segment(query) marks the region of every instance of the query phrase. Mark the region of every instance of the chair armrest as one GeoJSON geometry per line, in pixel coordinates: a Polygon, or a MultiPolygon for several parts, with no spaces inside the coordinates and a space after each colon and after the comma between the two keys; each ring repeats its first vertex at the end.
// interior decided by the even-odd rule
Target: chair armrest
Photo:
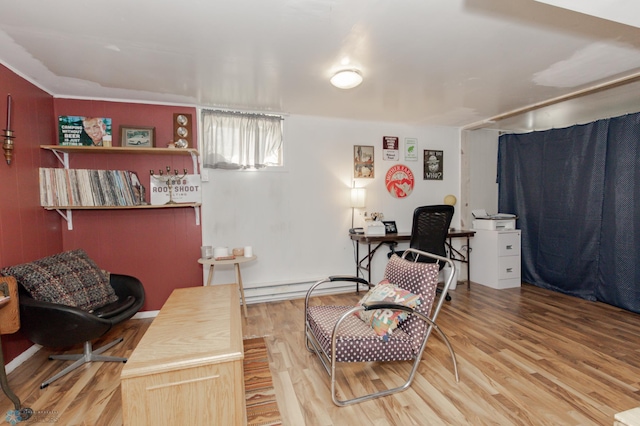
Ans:
{"type": "Polygon", "coordinates": [[[361,304],[365,311],[371,310],[384,309],[398,310],[410,313],[414,313],[415,309],[412,308],[405,305],[400,304],[391,302],[381,301],[377,301],[375,302],[368,302],[361,304]]]}
{"type": "Polygon", "coordinates": [[[131,306],[127,306],[125,310],[117,314],[110,312],[108,320],[115,324],[123,321],[131,317],[141,309],[145,301],[145,291],[141,281],[132,276],[112,273],[110,275],[110,283],[114,290],[120,301],[125,301],[132,296],[135,300],[131,306]]]}
{"type": "Polygon", "coordinates": [[[349,275],[332,275],[334,276],[329,276],[327,279],[332,282],[355,282],[363,284],[369,286],[369,282],[363,278],[355,276],[349,275]]]}
{"type": "Polygon", "coordinates": [[[368,281],[362,278],[356,276],[348,275],[333,275],[316,282],[309,288],[306,294],[305,299],[305,313],[309,305],[309,301],[312,294],[317,288],[323,285],[328,283],[341,282],[355,282],[360,283],[371,287],[368,281]]]}

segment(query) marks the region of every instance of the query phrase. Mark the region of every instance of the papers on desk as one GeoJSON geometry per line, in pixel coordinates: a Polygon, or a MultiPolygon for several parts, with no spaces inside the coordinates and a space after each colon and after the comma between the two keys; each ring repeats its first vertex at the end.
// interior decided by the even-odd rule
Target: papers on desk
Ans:
{"type": "Polygon", "coordinates": [[[383,222],[381,221],[366,221],[365,226],[365,235],[370,236],[384,236],[385,234],[385,226],[383,222]]]}

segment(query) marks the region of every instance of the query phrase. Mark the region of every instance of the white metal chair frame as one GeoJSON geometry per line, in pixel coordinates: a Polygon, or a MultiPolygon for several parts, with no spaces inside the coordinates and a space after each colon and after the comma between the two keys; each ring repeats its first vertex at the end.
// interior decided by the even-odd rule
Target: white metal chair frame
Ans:
{"type": "Polygon", "coordinates": [[[413,381],[429,337],[433,329],[442,338],[448,349],[451,356],[456,382],[459,382],[457,363],[454,351],[445,333],[439,328],[435,322],[439,312],[445,300],[445,297],[455,275],[455,264],[451,259],[414,249],[408,249],[401,255],[404,260],[409,253],[417,254],[412,262],[416,262],[419,256],[423,256],[447,263],[451,267],[452,271],[445,283],[444,287],[432,309],[432,315],[429,317],[409,307],[397,303],[381,302],[366,303],[361,306],[356,306],[340,316],[333,329],[331,340],[331,353],[326,352],[311,329],[307,313],[310,303],[310,298],[313,292],[320,286],[330,282],[350,281],[372,286],[362,278],[354,276],[331,276],[317,282],[308,291],[305,298],[305,324],[306,346],[309,351],[317,354],[321,362],[331,379],[331,393],[334,404],[338,406],[344,406],[357,403],[403,391],[410,387],[413,381]],[[421,345],[415,356],[412,368],[406,382],[400,386],[341,401],[336,394],[336,345],[339,328],[344,321],[358,311],[374,310],[376,309],[385,309],[400,310],[416,316],[427,324],[421,345]]]}

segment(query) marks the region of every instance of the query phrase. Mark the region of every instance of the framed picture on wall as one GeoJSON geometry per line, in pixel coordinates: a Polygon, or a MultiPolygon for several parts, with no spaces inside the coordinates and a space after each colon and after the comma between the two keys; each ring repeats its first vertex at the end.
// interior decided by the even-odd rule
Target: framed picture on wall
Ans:
{"type": "Polygon", "coordinates": [[[155,127],[132,126],[122,125],[120,126],[121,144],[122,147],[155,147],[155,127]]]}
{"type": "Polygon", "coordinates": [[[354,178],[375,178],[374,157],[374,146],[368,146],[354,145],[354,178]]]}
{"type": "Polygon", "coordinates": [[[443,180],[443,150],[424,150],[424,180],[443,180]]]}
{"type": "Polygon", "coordinates": [[[404,154],[405,160],[412,161],[418,161],[418,155],[417,138],[405,138],[405,142],[404,147],[405,149],[404,154]]]}

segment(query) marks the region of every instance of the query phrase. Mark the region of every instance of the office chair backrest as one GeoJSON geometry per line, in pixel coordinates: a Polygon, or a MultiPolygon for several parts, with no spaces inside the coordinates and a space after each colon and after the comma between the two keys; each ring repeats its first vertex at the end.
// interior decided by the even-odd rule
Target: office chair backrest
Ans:
{"type": "MultiPolygon", "coordinates": [[[[431,205],[416,208],[414,212],[412,230],[411,234],[410,247],[445,257],[447,256],[445,244],[449,228],[454,212],[454,207],[450,205],[431,205]]],[[[441,264],[440,269],[445,265],[441,264]]]]}

